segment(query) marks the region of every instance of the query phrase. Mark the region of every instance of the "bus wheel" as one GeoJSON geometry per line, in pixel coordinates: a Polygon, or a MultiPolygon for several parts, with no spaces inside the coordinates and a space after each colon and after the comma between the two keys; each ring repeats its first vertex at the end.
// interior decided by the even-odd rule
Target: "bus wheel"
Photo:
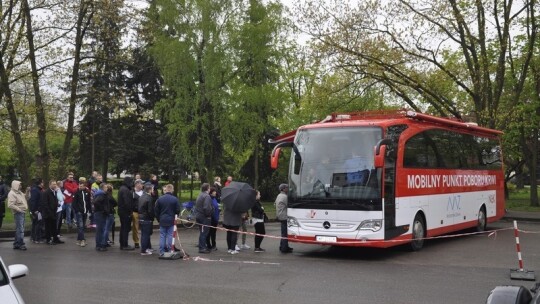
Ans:
{"type": "Polygon", "coordinates": [[[478,214],[478,220],[476,229],[478,232],[482,232],[486,230],[486,227],[487,223],[485,207],[483,206],[482,206],[479,211],[478,214]]]}
{"type": "Polygon", "coordinates": [[[410,245],[410,246],[413,251],[417,251],[421,249],[423,246],[426,233],[424,220],[420,214],[416,214],[413,224],[412,231],[412,236],[413,240],[410,245]]]}

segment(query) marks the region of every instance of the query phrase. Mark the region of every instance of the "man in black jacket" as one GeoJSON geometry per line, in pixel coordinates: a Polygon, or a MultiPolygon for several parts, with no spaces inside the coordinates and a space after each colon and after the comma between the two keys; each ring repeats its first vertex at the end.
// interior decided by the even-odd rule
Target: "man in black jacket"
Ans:
{"type": "Polygon", "coordinates": [[[0,229],[1,229],[3,221],[3,219],[5,216],[5,201],[8,195],[9,191],[9,187],[6,185],[5,184],[2,176],[0,176],[0,229]]]}
{"type": "Polygon", "coordinates": [[[43,220],[41,210],[41,198],[43,194],[43,187],[44,187],[42,179],[38,177],[35,177],[32,182],[33,184],[30,192],[29,207],[32,220],[31,235],[31,239],[34,243],[39,244],[44,243],[42,230],[43,228],[43,220]]]}
{"type": "Polygon", "coordinates": [[[146,183],[144,186],[144,191],[138,200],[138,210],[140,226],[141,234],[141,255],[148,255],[152,254],[151,248],[151,244],[150,240],[152,232],[152,228],[154,217],[154,208],[152,195],[153,189],[153,185],[150,183],[146,183]]]}
{"type": "Polygon", "coordinates": [[[56,213],[58,206],[58,199],[56,193],[56,189],[57,185],[55,180],[51,180],[49,183],[49,187],[42,193],[41,200],[41,210],[43,218],[45,222],[45,234],[46,240],[49,245],[53,245],[65,243],[59,239],[56,227],[56,213]]]}
{"type": "Polygon", "coordinates": [[[125,177],[122,185],[119,190],[118,195],[118,213],[120,220],[121,225],[120,232],[120,250],[134,250],[134,247],[128,245],[128,236],[131,229],[131,218],[133,210],[133,179],[130,177],[125,177]]]}
{"type": "Polygon", "coordinates": [[[86,242],[84,232],[87,214],[91,211],[91,200],[89,191],[87,189],[85,180],[79,183],[79,190],[75,193],[73,202],[72,207],[75,213],[78,231],[77,240],[76,244],[82,247],[86,246],[86,242]]]}

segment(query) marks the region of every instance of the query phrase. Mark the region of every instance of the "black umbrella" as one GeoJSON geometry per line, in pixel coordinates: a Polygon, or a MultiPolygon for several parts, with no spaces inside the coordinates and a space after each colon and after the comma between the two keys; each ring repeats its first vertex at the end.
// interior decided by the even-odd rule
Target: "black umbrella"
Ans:
{"type": "Polygon", "coordinates": [[[246,212],[255,204],[256,196],[256,191],[248,184],[240,182],[231,182],[228,186],[223,188],[221,194],[221,201],[227,209],[232,211],[241,213],[246,212]]]}

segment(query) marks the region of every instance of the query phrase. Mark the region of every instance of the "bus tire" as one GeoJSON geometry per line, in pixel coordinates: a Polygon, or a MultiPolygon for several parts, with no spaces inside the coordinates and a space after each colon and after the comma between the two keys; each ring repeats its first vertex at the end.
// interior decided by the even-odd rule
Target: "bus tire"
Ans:
{"type": "Polygon", "coordinates": [[[486,209],[484,205],[480,208],[480,209],[478,213],[477,224],[476,231],[478,232],[482,232],[486,230],[487,222],[486,209]]]}
{"type": "Polygon", "coordinates": [[[418,251],[423,248],[424,243],[424,239],[426,235],[425,222],[421,214],[419,212],[415,217],[413,222],[412,231],[412,239],[413,239],[410,244],[410,247],[412,251],[418,251]]]}

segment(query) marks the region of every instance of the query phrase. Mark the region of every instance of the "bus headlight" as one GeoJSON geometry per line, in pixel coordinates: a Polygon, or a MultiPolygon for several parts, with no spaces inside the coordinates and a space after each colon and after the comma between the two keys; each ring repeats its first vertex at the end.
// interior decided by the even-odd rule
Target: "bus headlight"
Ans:
{"type": "Polygon", "coordinates": [[[365,220],[367,221],[363,221],[359,226],[358,230],[370,230],[374,232],[375,232],[379,231],[382,227],[382,220],[365,220]]]}
{"type": "Polygon", "coordinates": [[[297,220],[293,217],[288,217],[287,224],[288,227],[299,227],[299,224],[297,220]]]}

